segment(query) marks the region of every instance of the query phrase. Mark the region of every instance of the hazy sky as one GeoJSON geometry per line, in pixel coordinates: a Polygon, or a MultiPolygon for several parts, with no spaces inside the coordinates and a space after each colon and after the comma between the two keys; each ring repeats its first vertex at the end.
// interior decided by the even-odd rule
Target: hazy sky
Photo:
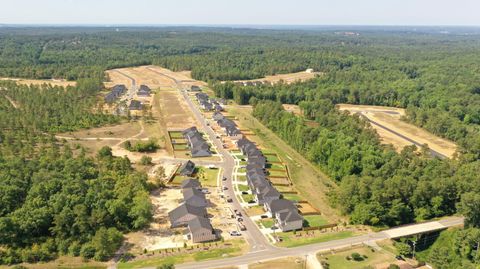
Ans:
{"type": "Polygon", "coordinates": [[[167,1],[163,0],[0,0],[0,24],[244,24],[317,25],[448,25],[475,25],[480,26],[480,0],[288,0],[171,0],[167,1]]]}

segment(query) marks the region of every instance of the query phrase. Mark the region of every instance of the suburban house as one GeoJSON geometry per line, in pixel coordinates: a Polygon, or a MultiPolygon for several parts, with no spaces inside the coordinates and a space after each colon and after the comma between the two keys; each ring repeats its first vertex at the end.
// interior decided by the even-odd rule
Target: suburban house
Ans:
{"type": "Polygon", "coordinates": [[[302,229],[304,220],[302,216],[299,214],[298,209],[293,202],[288,200],[282,199],[277,199],[268,202],[264,204],[265,209],[269,212],[275,220],[278,226],[283,232],[302,229]]]}
{"type": "Polygon", "coordinates": [[[218,121],[225,118],[225,117],[222,113],[218,112],[214,112],[212,116],[212,118],[214,121],[218,121]]]}
{"type": "Polygon", "coordinates": [[[140,101],[136,100],[132,100],[130,103],[129,108],[129,110],[133,111],[134,110],[139,111],[137,110],[141,110],[143,109],[143,105],[140,101]]]}
{"type": "Polygon", "coordinates": [[[206,207],[208,206],[208,202],[206,198],[204,193],[197,188],[183,188],[182,191],[184,199],[185,204],[191,205],[199,207],[206,207]]]}
{"type": "Polygon", "coordinates": [[[192,176],[195,171],[195,164],[190,160],[189,160],[180,166],[178,174],[184,176],[192,176]]]}
{"type": "Polygon", "coordinates": [[[191,188],[201,188],[201,185],[198,179],[197,179],[189,178],[191,179],[186,179],[182,181],[181,186],[182,189],[191,188]]]}
{"type": "Polygon", "coordinates": [[[188,224],[188,222],[196,217],[205,217],[207,216],[207,212],[205,207],[198,206],[194,206],[189,204],[183,203],[178,207],[169,212],[168,214],[170,221],[172,229],[173,228],[184,226],[188,224]]]}
{"type": "Polygon", "coordinates": [[[111,90],[104,98],[105,102],[108,103],[113,103],[121,96],[126,92],[127,92],[127,89],[125,85],[121,84],[117,85],[115,85],[111,90]]]}
{"type": "Polygon", "coordinates": [[[206,111],[210,111],[213,110],[213,105],[210,100],[207,94],[206,94],[202,92],[198,92],[200,93],[196,93],[195,95],[199,104],[202,109],[206,111]]]}
{"type": "Polygon", "coordinates": [[[214,230],[209,219],[202,217],[198,217],[194,218],[188,222],[188,232],[187,237],[194,243],[199,243],[204,242],[213,241],[217,239],[217,235],[214,230]]]}
{"type": "Polygon", "coordinates": [[[210,150],[210,146],[203,137],[198,131],[196,127],[192,127],[183,131],[182,133],[184,137],[188,142],[189,148],[191,152],[191,156],[194,157],[208,157],[212,155],[211,151],[210,150]]]}
{"type": "Polygon", "coordinates": [[[268,183],[262,187],[255,190],[255,194],[256,200],[259,205],[263,205],[263,204],[273,200],[280,199],[281,195],[272,185],[268,183]]]}
{"type": "Polygon", "coordinates": [[[149,97],[151,94],[151,90],[148,86],[144,85],[141,85],[139,88],[138,92],[137,90],[137,96],[144,97],[149,97]]]}

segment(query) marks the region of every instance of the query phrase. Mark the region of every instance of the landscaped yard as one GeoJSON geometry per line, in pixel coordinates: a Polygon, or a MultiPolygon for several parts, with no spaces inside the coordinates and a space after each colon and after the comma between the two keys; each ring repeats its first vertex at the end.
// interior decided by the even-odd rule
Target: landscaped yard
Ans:
{"type": "Polygon", "coordinates": [[[186,144],[173,144],[174,151],[175,150],[186,150],[188,147],[188,145],[186,144]]]}
{"type": "Polygon", "coordinates": [[[282,161],[279,159],[278,155],[274,154],[269,154],[264,156],[266,157],[268,162],[273,163],[278,163],[282,161]]]}
{"type": "Polygon", "coordinates": [[[217,186],[217,182],[219,171],[220,170],[216,168],[212,169],[204,167],[198,167],[197,173],[196,174],[200,181],[203,187],[204,186],[215,187],[217,186]]]}
{"type": "Polygon", "coordinates": [[[253,201],[254,201],[254,195],[250,194],[242,194],[242,197],[244,201],[248,203],[248,202],[253,201]]]}
{"type": "Polygon", "coordinates": [[[288,177],[287,171],[285,170],[281,171],[283,170],[273,170],[269,169],[268,172],[270,177],[288,177]]]}
{"type": "Polygon", "coordinates": [[[303,200],[298,194],[293,194],[289,193],[287,194],[282,194],[284,199],[294,201],[298,201],[296,202],[303,200]]]}
{"type": "Polygon", "coordinates": [[[361,269],[379,264],[385,264],[385,262],[388,267],[388,263],[395,263],[394,254],[384,251],[372,251],[372,249],[367,247],[360,247],[353,249],[339,252],[335,254],[331,255],[326,255],[318,254],[317,257],[319,260],[327,262],[329,264],[329,268],[335,269],[338,268],[361,269]],[[352,259],[352,253],[358,253],[359,255],[358,261],[352,259]],[[350,260],[347,259],[349,256],[350,260]]]}
{"type": "Polygon", "coordinates": [[[307,215],[309,216],[304,216],[304,226],[307,227],[317,227],[322,226],[328,224],[328,221],[324,219],[321,215],[307,215]]]}
{"type": "Polygon", "coordinates": [[[273,219],[269,218],[265,218],[267,219],[262,219],[258,220],[258,223],[260,223],[266,228],[271,228],[274,224],[275,223],[273,219]]]}
{"type": "Polygon", "coordinates": [[[238,173],[246,173],[246,168],[240,168],[236,171],[238,171],[238,173]]]}
{"type": "Polygon", "coordinates": [[[237,180],[241,182],[246,182],[247,180],[246,176],[244,175],[239,175],[238,177],[237,175],[237,180]]]}
{"type": "Polygon", "coordinates": [[[278,190],[278,191],[282,193],[283,192],[294,192],[295,190],[292,186],[288,186],[278,185],[274,187],[278,190]]]}
{"type": "Polygon", "coordinates": [[[169,132],[171,138],[174,139],[179,139],[183,138],[182,132],[178,131],[173,131],[169,132]]]}
{"type": "Polygon", "coordinates": [[[264,208],[262,206],[256,205],[251,207],[245,208],[245,212],[250,216],[254,216],[264,214],[265,212],[264,208]]]}
{"type": "Polygon", "coordinates": [[[186,176],[175,175],[171,182],[170,183],[175,185],[179,185],[181,184],[183,180],[190,178],[186,176]]]}
{"type": "Polygon", "coordinates": [[[289,232],[279,233],[277,235],[282,238],[282,242],[277,243],[278,246],[285,247],[295,247],[304,245],[324,242],[334,240],[346,238],[354,236],[356,234],[352,231],[344,231],[336,232],[322,233],[319,231],[310,231],[308,232],[311,235],[305,236],[305,232],[297,232],[294,235],[293,232],[289,232]]]}
{"type": "Polygon", "coordinates": [[[250,187],[249,189],[248,185],[240,184],[238,184],[238,189],[243,192],[244,191],[250,191],[250,187]]]}

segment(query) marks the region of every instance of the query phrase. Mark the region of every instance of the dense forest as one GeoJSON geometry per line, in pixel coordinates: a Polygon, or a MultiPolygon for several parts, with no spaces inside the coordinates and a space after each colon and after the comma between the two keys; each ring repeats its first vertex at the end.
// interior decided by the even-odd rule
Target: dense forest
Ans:
{"type": "Polygon", "coordinates": [[[151,205],[149,199],[145,174],[135,172],[128,159],[113,157],[109,148],[102,149],[96,158],[86,157],[82,148],[72,148],[53,137],[54,133],[94,127],[119,122],[118,118],[103,114],[95,107],[98,91],[103,88],[100,80],[92,79],[79,79],[76,87],[20,86],[10,82],[0,82],[0,260],[0,264],[47,261],[66,254],[104,260],[112,256],[123,241],[123,232],[142,228],[151,221],[151,205]]]}

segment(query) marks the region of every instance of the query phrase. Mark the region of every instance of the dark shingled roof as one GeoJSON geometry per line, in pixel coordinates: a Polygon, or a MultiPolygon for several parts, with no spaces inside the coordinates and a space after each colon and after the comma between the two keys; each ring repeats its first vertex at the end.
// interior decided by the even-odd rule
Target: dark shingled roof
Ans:
{"type": "Polygon", "coordinates": [[[195,164],[191,161],[189,160],[183,164],[179,169],[179,174],[182,175],[187,176],[191,176],[194,172],[195,168],[195,164]]]}
{"type": "Polygon", "coordinates": [[[204,217],[196,217],[188,222],[188,225],[189,229],[192,233],[196,233],[195,232],[203,229],[210,230],[213,232],[213,228],[209,219],[204,217]]]}
{"type": "Polygon", "coordinates": [[[140,101],[136,100],[132,100],[130,103],[129,108],[129,110],[141,110],[143,109],[143,105],[140,101]]]}
{"type": "Polygon", "coordinates": [[[189,178],[182,181],[181,187],[182,189],[187,188],[200,188],[201,186],[201,185],[198,179],[189,178]]]}
{"type": "Polygon", "coordinates": [[[174,223],[181,218],[189,214],[197,216],[202,217],[206,216],[207,213],[205,207],[199,207],[188,204],[183,204],[168,213],[171,223],[174,223]]]}

